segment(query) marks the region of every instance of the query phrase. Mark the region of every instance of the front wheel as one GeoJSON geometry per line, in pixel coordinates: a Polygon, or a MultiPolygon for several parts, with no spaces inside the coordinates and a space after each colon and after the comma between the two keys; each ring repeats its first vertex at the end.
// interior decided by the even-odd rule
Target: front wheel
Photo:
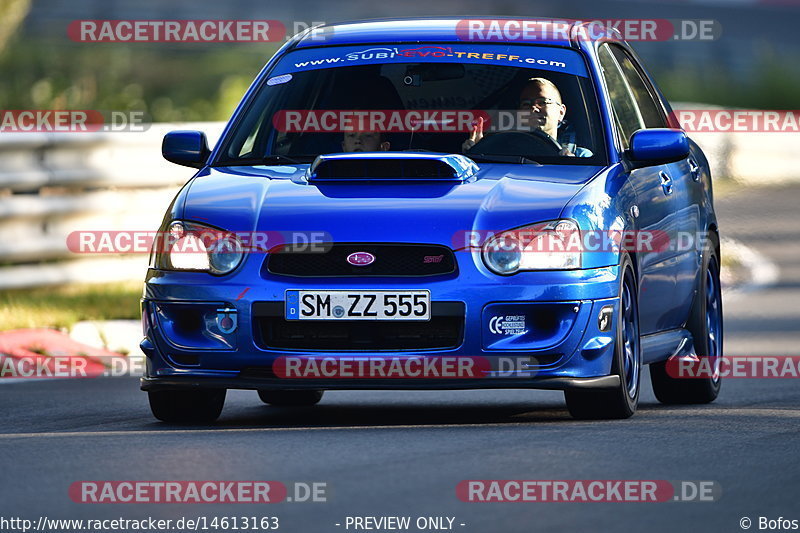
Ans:
{"type": "Polygon", "coordinates": [[[208,389],[206,390],[161,390],[148,392],[149,402],[153,416],[162,421],[172,423],[209,423],[215,421],[220,415],[224,405],[226,394],[226,389],[208,389]]]}
{"type": "Polygon", "coordinates": [[[707,357],[713,371],[710,376],[691,378],[672,377],[667,370],[667,361],[651,364],[651,380],[655,396],[663,404],[699,404],[713,402],[718,395],[721,387],[721,378],[719,370],[722,354],[723,331],[721,289],[719,275],[718,237],[712,233],[709,239],[709,244],[703,256],[703,266],[696,296],[686,327],[693,336],[695,351],[699,357],[707,357]]]}
{"type": "Polygon", "coordinates": [[[616,322],[616,339],[612,373],[620,377],[620,387],[609,390],[565,390],[565,397],[569,413],[576,419],[623,419],[631,417],[637,409],[639,397],[642,362],[639,332],[638,297],[637,285],[630,258],[624,255],[620,270],[620,309],[616,322]]]}
{"type": "Polygon", "coordinates": [[[323,396],[324,391],[316,390],[258,390],[259,397],[264,403],[279,406],[311,406],[320,402],[323,396]]]}

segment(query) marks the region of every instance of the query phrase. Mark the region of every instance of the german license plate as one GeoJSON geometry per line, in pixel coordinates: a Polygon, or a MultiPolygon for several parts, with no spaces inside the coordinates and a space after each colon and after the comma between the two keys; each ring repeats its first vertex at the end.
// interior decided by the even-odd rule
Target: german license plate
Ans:
{"type": "Polygon", "coordinates": [[[338,290],[286,290],[285,316],[287,320],[410,320],[426,321],[430,319],[430,292],[426,290],[362,291],[338,290]]]}

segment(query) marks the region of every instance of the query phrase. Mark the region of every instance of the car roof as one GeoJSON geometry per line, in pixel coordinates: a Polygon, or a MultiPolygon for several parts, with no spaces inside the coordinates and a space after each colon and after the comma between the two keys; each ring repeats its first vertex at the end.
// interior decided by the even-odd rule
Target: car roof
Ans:
{"type": "MultiPolygon", "coordinates": [[[[401,43],[423,45],[427,43],[458,43],[473,42],[535,44],[542,44],[571,47],[577,44],[567,39],[549,39],[545,41],[503,40],[467,40],[457,29],[460,21],[473,20],[491,21],[514,20],[546,21],[553,24],[553,33],[561,35],[569,35],[576,26],[585,24],[580,21],[546,18],[482,17],[445,17],[443,18],[404,18],[382,19],[336,23],[319,26],[313,31],[308,31],[295,43],[295,47],[304,48],[317,46],[382,43],[390,44],[401,43]]],[[[602,37],[612,40],[620,40],[620,34],[614,30],[606,30],[602,37]]]]}

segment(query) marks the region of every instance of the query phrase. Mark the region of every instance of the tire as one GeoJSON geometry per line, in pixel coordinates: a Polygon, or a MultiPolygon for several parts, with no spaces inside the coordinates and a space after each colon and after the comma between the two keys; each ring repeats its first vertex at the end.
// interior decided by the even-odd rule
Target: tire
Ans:
{"type": "MultiPolygon", "coordinates": [[[[723,321],[721,293],[719,275],[719,239],[715,234],[710,233],[707,247],[703,255],[701,275],[698,284],[698,289],[686,327],[693,337],[696,354],[700,357],[710,357],[712,365],[718,365],[723,353],[723,321]]],[[[667,370],[667,363],[664,361],[651,365],[651,381],[656,398],[663,404],[700,404],[712,402],[717,398],[721,387],[721,379],[718,371],[713,376],[698,378],[678,378],[670,376],[667,370]]]]}
{"type": "Polygon", "coordinates": [[[262,402],[277,406],[313,406],[320,402],[325,391],[315,390],[259,390],[258,395],[262,402]]]}
{"type": "Polygon", "coordinates": [[[616,322],[616,338],[612,373],[620,376],[620,387],[610,390],[565,390],[565,397],[569,413],[576,419],[625,419],[631,417],[636,411],[639,399],[642,364],[642,358],[639,331],[638,298],[638,289],[630,258],[626,253],[621,261],[620,276],[620,303],[618,316],[616,322]]]}
{"type": "Polygon", "coordinates": [[[162,421],[172,423],[210,423],[215,421],[220,415],[224,405],[226,394],[226,389],[207,389],[205,390],[161,390],[148,392],[149,402],[153,416],[162,421]]]}

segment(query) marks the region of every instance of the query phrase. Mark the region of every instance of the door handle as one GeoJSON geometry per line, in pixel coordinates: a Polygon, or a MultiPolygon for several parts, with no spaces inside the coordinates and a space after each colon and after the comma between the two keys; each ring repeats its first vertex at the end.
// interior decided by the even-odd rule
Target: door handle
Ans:
{"type": "Polygon", "coordinates": [[[693,181],[698,182],[700,179],[700,166],[696,163],[694,159],[690,158],[688,162],[693,181]]]}
{"type": "Polygon", "coordinates": [[[661,181],[662,190],[664,191],[664,194],[668,195],[672,194],[672,180],[668,174],[664,171],[660,171],[659,174],[661,181]]]}

